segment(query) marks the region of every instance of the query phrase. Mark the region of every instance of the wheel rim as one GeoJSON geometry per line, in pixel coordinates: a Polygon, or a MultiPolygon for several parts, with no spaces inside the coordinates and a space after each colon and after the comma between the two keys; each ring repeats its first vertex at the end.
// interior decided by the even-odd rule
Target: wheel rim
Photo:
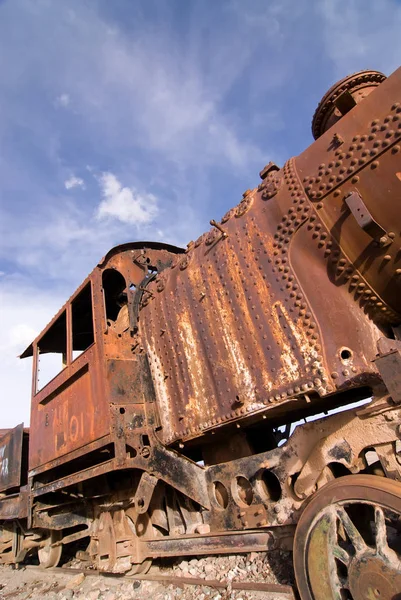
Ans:
{"type": "Polygon", "coordinates": [[[62,535],[60,531],[52,530],[48,536],[45,541],[45,546],[38,549],[38,556],[41,568],[47,568],[56,567],[60,560],[62,552],[62,545],[52,547],[52,544],[56,543],[62,539],[62,535]]]}
{"type": "Polygon", "coordinates": [[[401,600],[401,484],[389,479],[368,475],[352,475],[332,481],[316,493],[304,511],[298,524],[294,542],[294,568],[301,600],[401,600]]]}

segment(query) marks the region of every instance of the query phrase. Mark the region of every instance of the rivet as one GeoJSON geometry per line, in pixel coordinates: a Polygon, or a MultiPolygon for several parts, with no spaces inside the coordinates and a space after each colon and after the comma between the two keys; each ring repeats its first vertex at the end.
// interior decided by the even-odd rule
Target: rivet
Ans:
{"type": "Polygon", "coordinates": [[[373,161],[371,164],[371,169],[374,169],[378,167],[379,165],[379,161],[373,161]]]}

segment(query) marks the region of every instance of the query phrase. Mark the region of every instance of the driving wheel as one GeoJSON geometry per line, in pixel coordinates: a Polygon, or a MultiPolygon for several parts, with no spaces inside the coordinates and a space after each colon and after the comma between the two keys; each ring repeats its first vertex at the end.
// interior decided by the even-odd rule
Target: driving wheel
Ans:
{"type": "Polygon", "coordinates": [[[301,600],[401,600],[401,484],[393,480],[371,475],[350,475],[335,480],[327,484],[313,496],[300,518],[294,538],[294,568],[301,600]]]}

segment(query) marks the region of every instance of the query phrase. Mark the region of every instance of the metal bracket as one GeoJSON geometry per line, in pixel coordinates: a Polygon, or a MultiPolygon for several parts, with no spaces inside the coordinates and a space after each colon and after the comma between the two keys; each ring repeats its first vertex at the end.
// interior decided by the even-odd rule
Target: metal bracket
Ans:
{"type": "Polygon", "coordinates": [[[342,116],[349,112],[355,105],[356,107],[356,102],[354,98],[350,92],[346,90],[336,98],[335,102],[334,100],[335,105],[340,112],[342,116]]]}
{"type": "Polygon", "coordinates": [[[145,472],[144,472],[141,477],[134,499],[134,506],[137,514],[144,514],[148,509],[153,493],[155,487],[158,481],[156,477],[145,472]]]}
{"type": "Polygon", "coordinates": [[[357,190],[353,190],[344,199],[344,200],[358,224],[368,235],[382,247],[383,247],[391,243],[391,239],[388,237],[387,233],[374,219],[365,204],[362,197],[357,190]]]}
{"type": "MultiPolygon", "coordinates": [[[[393,401],[397,404],[401,404],[401,351],[398,349],[381,356],[378,356],[374,361],[385,385],[393,401]]],[[[396,340],[394,344],[397,344],[396,340]]]]}
{"type": "Polygon", "coordinates": [[[277,164],[272,161],[271,161],[260,171],[259,175],[262,180],[266,179],[269,173],[276,171],[279,171],[280,169],[277,164]]]}

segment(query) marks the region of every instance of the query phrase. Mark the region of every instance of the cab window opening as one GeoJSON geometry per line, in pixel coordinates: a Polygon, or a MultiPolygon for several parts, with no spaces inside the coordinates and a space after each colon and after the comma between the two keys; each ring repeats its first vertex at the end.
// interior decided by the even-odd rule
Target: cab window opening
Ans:
{"type": "Polygon", "coordinates": [[[89,282],[74,299],[71,304],[72,324],[72,360],[75,360],[79,356],[90,346],[94,343],[93,309],[92,302],[91,283],[89,282]]]}
{"type": "Polygon", "coordinates": [[[37,358],[36,391],[40,391],[59,373],[67,366],[67,324],[66,311],[63,312],[39,341],[37,345],[37,358]]]}
{"type": "Polygon", "coordinates": [[[103,272],[102,281],[104,294],[106,321],[108,327],[120,335],[129,328],[129,320],[128,299],[126,282],[123,276],[116,269],[108,269],[103,272]]]}

